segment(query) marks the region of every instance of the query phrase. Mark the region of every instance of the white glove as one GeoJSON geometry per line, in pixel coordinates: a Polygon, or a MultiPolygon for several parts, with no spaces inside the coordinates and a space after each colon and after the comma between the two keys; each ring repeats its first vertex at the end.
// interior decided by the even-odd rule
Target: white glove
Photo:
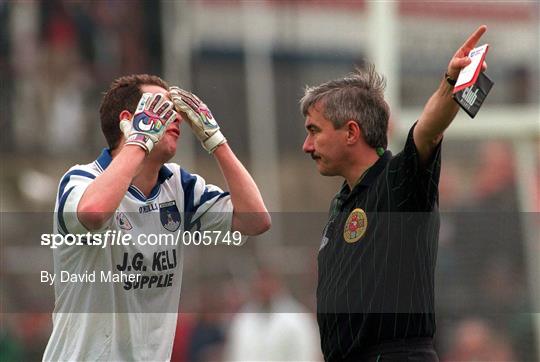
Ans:
{"type": "Polygon", "coordinates": [[[126,138],[126,144],[132,144],[137,145],[144,149],[147,154],[152,150],[155,144],[159,142],[165,131],[168,125],[176,119],[177,114],[173,109],[173,105],[171,101],[166,100],[165,95],[158,93],[154,94],[150,93],[144,93],[141,98],[138,104],[135,112],[131,120],[125,119],[121,120],[119,126],[126,138]]]}
{"type": "Polygon", "coordinates": [[[204,149],[212,154],[219,145],[227,142],[226,138],[222,134],[218,125],[207,106],[194,94],[173,86],[169,88],[169,94],[177,112],[181,112],[187,115],[187,122],[196,136],[200,141],[204,149]]]}

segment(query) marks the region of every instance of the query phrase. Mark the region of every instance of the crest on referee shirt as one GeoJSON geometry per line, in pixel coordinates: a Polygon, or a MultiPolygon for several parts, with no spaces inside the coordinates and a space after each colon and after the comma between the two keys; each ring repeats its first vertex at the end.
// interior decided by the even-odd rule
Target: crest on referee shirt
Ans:
{"type": "Polygon", "coordinates": [[[176,231],[179,227],[181,223],[181,217],[175,201],[175,200],[159,204],[160,220],[162,224],[165,229],[172,232],[176,231]]]}
{"type": "Polygon", "coordinates": [[[349,243],[354,243],[358,241],[365,234],[367,227],[367,216],[364,210],[357,208],[352,211],[348,217],[344,227],[344,231],[343,235],[346,242],[349,243]]]}

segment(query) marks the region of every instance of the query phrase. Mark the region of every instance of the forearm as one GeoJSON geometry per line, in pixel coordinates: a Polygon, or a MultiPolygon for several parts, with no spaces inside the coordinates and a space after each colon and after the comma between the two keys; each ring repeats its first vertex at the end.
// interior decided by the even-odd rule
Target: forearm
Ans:
{"type": "Polygon", "coordinates": [[[85,191],[78,205],[77,214],[80,222],[89,230],[99,230],[108,219],[112,216],[119,205],[132,181],[139,169],[145,157],[145,151],[140,147],[131,145],[127,145],[122,148],[112,161],[105,171],[92,182],[85,191]]]}
{"type": "Polygon", "coordinates": [[[428,101],[425,106],[423,111],[414,130],[414,137],[415,143],[422,161],[427,161],[432,151],[442,139],[443,133],[453,120],[458,112],[459,107],[452,97],[452,91],[453,87],[443,78],[438,88],[428,101]]]}
{"type": "MultiPolygon", "coordinates": [[[[439,87],[429,100],[426,105],[423,111],[414,130],[413,138],[419,154],[420,161],[424,163],[429,159],[435,148],[442,139],[443,133],[453,120],[457,113],[459,108],[452,98],[453,87],[443,78],[439,87]]],[[[468,56],[469,52],[475,47],[481,37],[487,29],[486,25],[482,25],[474,32],[456,52],[450,61],[447,70],[448,76],[452,79],[457,79],[462,69],[471,63],[471,59],[468,56]]],[[[482,70],[487,69],[487,64],[482,64],[482,70]]]]}
{"type": "Polygon", "coordinates": [[[232,229],[246,235],[258,235],[269,229],[271,221],[258,188],[251,176],[234,154],[228,145],[216,121],[207,106],[196,95],[176,87],[170,87],[169,94],[177,111],[183,113],[186,120],[204,148],[216,158],[229,189],[234,210],[232,218],[232,229]]]}
{"type": "Polygon", "coordinates": [[[252,177],[235,155],[226,142],[217,148],[214,153],[228,187],[234,207],[233,224],[233,229],[241,232],[247,235],[257,235],[269,229],[271,220],[259,190],[252,177]]]}

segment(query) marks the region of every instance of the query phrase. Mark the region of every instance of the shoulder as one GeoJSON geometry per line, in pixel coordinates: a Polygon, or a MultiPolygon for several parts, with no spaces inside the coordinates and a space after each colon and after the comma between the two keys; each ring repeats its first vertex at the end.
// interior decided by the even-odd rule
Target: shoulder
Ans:
{"type": "Polygon", "coordinates": [[[197,174],[191,172],[185,169],[176,163],[165,163],[159,173],[159,178],[162,182],[167,184],[171,184],[182,189],[186,192],[190,190],[192,193],[194,189],[203,188],[206,183],[203,177],[197,174]]]}
{"type": "Polygon", "coordinates": [[[203,192],[207,186],[206,181],[202,176],[196,173],[193,173],[177,164],[166,164],[165,166],[169,168],[174,174],[174,179],[177,179],[182,189],[186,192],[203,192]]]}
{"type": "Polygon", "coordinates": [[[413,133],[415,125],[413,125],[409,131],[403,149],[398,153],[392,157],[388,163],[386,172],[391,176],[396,176],[400,179],[404,177],[413,177],[419,170],[419,163],[418,152],[414,140],[413,133]]]}
{"type": "Polygon", "coordinates": [[[442,137],[438,142],[438,143],[431,148],[431,153],[422,157],[414,137],[415,130],[418,122],[415,122],[409,130],[403,149],[396,157],[394,164],[401,162],[406,163],[408,167],[413,167],[415,171],[422,171],[422,169],[430,168],[433,162],[440,158],[440,154],[442,146],[442,137]]]}
{"type": "Polygon", "coordinates": [[[59,183],[59,190],[60,194],[62,193],[64,188],[69,184],[76,183],[88,183],[95,179],[101,172],[98,166],[93,161],[93,163],[82,165],[77,164],[68,169],[61,177],[59,183]]]}
{"type": "Polygon", "coordinates": [[[77,164],[71,167],[63,174],[62,179],[71,175],[76,175],[85,176],[90,178],[94,178],[98,176],[102,171],[96,163],[93,162],[88,164],[77,164]]]}
{"type": "Polygon", "coordinates": [[[165,163],[163,166],[174,174],[172,178],[180,180],[183,183],[187,183],[195,181],[204,181],[203,177],[195,173],[193,173],[176,163],[165,163]]]}

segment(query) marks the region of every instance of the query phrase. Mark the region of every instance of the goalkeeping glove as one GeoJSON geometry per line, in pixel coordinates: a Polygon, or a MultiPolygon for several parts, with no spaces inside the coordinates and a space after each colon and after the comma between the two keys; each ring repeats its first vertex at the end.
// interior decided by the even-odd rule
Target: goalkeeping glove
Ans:
{"type": "Polygon", "coordinates": [[[220,129],[211,112],[206,105],[196,95],[174,86],[169,88],[169,93],[177,112],[185,113],[187,117],[186,121],[202,144],[203,148],[212,154],[219,145],[227,142],[220,129]]]}
{"type": "Polygon", "coordinates": [[[131,144],[137,145],[144,149],[147,154],[152,150],[154,146],[162,137],[168,125],[176,119],[177,113],[174,111],[172,102],[165,99],[165,95],[158,93],[154,94],[150,93],[144,93],[141,98],[138,104],[135,112],[131,120],[125,119],[121,120],[119,126],[126,138],[126,145],[131,144]]]}

